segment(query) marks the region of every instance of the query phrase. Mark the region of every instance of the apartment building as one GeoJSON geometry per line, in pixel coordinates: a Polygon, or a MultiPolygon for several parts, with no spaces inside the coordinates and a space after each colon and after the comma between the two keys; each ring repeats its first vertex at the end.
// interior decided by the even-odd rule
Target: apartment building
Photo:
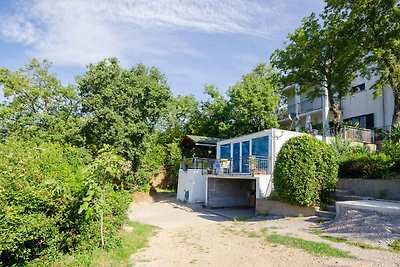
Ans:
{"type": "MultiPolygon", "coordinates": [[[[371,129],[378,128],[385,128],[391,125],[394,107],[394,98],[392,89],[389,87],[384,88],[381,97],[374,98],[372,86],[376,80],[376,77],[370,80],[359,78],[355,79],[352,85],[353,94],[342,99],[340,106],[341,118],[342,122],[350,121],[357,122],[361,128],[371,129]]],[[[329,128],[329,124],[333,118],[329,111],[329,104],[326,96],[326,92],[322,92],[322,96],[309,101],[305,93],[297,94],[294,86],[290,86],[282,89],[282,94],[286,99],[286,104],[278,112],[278,121],[282,129],[294,130],[297,124],[297,129],[303,128],[307,129],[312,125],[314,129],[325,125],[325,129],[329,128]],[[298,123],[293,122],[289,117],[289,114],[297,114],[298,118],[298,123]]]]}

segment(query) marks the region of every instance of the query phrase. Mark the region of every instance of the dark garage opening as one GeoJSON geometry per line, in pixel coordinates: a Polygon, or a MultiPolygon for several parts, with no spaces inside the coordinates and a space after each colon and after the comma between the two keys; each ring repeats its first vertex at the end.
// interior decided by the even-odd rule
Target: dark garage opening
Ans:
{"type": "Polygon", "coordinates": [[[255,202],[256,182],[255,178],[230,178],[208,177],[207,194],[207,207],[212,208],[225,208],[248,207],[255,207],[255,202]]]}

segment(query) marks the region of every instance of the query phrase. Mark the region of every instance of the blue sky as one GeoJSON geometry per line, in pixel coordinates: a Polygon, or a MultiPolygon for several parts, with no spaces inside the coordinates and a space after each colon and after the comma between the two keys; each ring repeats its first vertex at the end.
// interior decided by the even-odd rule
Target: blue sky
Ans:
{"type": "Polygon", "coordinates": [[[174,94],[193,94],[199,99],[203,98],[202,92],[206,83],[217,85],[223,92],[240,79],[241,75],[248,72],[259,62],[268,62],[270,54],[277,48],[282,48],[287,34],[300,25],[302,18],[313,12],[319,13],[323,8],[323,0],[219,0],[85,0],[0,0],[0,67],[6,67],[14,70],[26,64],[31,58],[48,59],[54,64],[52,70],[64,84],[74,83],[76,75],[82,75],[87,64],[96,62],[107,57],[117,57],[126,68],[141,63],[150,66],[157,66],[166,76],[174,94]]]}

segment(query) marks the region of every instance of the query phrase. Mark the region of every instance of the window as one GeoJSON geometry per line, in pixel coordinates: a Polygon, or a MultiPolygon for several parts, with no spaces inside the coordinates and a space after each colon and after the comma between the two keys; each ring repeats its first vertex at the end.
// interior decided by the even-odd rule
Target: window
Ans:
{"type": "Polygon", "coordinates": [[[365,89],[365,83],[363,83],[352,87],[351,89],[353,93],[361,91],[364,91],[365,89]]]}
{"type": "Polygon", "coordinates": [[[361,128],[365,128],[370,129],[374,128],[374,114],[372,113],[370,114],[368,114],[360,116],[344,119],[343,122],[352,121],[350,122],[358,123],[359,127],[361,128]]]}
{"type": "Polygon", "coordinates": [[[252,140],[252,155],[258,157],[268,157],[268,145],[269,141],[267,136],[259,138],[253,139],[252,140]]]}
{"type": "Polygon", "coordinates": [[[221,145],[220,148],[220,155],[221,157],[219,158],[230,159],[231,157],[231,148],[230,144],[224,144],[226,145],[221,145]]]}

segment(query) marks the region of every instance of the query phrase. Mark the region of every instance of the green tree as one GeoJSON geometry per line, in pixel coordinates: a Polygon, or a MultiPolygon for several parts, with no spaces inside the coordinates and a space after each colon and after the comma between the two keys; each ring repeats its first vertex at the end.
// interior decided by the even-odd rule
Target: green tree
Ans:
{"type": "Polygon", "coordinates": [[[363,68],[359,61],[360,55],[360,50],[356,42],[348,37],[348,30],[340,23],[343,15],[339,13],[326,11],[318,18],[314,13],[303,19],[302,25],[292,34],[288,34],[289,42],[284,49],[278,49],[272,54],[271,59],[273,66],[280,70],[280,80],[286,85],[291,85],[295,84],[299,85],[299,91],[307,93],[309,98],[313,99],[325,94],[324,91],[326,90],[330,108],[334,118],[333,117],[334,130],[338,131],[340,119],[340,100],[351,93],[350,86],[356,76],[356,72],[363,68]]]}
{"type": "Polygon", "coordinates": [[[183,96],[179,95],[171,100],[168,105],[167,111],[168,110],[167,114],[163,117],[160,123],[160,136],[162,144],[167,144],[171,143],[178,142],[187,134],[191,134],[195,127],[195,123],[194,118],[199,115],[200,110],[200,106],[198,102],[193,95],[189,95],[183,96]]]}
{"type": "Polygon", "coordinates": [[[231,87],[228,91],[230,110],[230,119],[232,122],[231,135],[235,136],[247,134],[278,126],[276,111],[277,110],[280,97],[279,87],[277,82],[276,75],[264,62],[256,66],[250,73],[243,75],[241,80],[231,87]]]}
{"type": "Polygon", "coordinates": [[[152,134],[160,118],[166,111],[167,104],[171,97],[171,93],[165,78],[156,67],[148,68],[140,64],[130,69],[125,69],[121,66],[116,58],[109,58],[94,64],[90,64],[86,73],[77,79],[79,91],[81,98],[82,111],[86,120],[82,130],[87,145],[95,155],[106,143],[116,148],[118,153],[128,160],[132,161],[134,171],[138,172],[141,157],[146,151],[146,143],[152,134]]]}
{"type": "Polygon", "coordinates": [[[358,45],[358,49],[363,51],[362,58],[363,63],[369,67],[367,72],[363,74],[369,77],[372,75],[377,74],[379,78],[374,85],[376,96],[379,96],[384,86],[389,85],[393,89],[394,97],[394,104],[393,123],[400,122],[400,0],[356,0],[352,1],[344,0],[326,0],[327,4],[326,8],[326,12],[337,13],[341,15],[340,23],[341,27],[347,28],[348,38],[358,45]]]}
{"type": "Polygon", "coordinates": [[[0,68],[0,85],[3,89],[6,100],[0,108],[0,116],[1,120],[0,127],[4,138],[12,134],[21,137],[30,137],[35,136],[49,140],[61,140],[70,141],[75,138],[78,131],[79,117],[77,112],[78,98],[74,86],[62,86],[60,82],[55,75],[48,72],[52,64],[45,59],[42,63],[33,58],[26,66],[16,71],[12,71],[4,68],[0,68]]]}
{"type": "Polygon", "coordinates": [[[200,107],[200,112],[195,114],[191,128],[193,134],[221,138],[228,138],[232,137],[231,132],[230,110],[230,106],[226,98],[219,92],[217,87],[213,85],[206,85],[203,92],[209,96],[207,100],[201,102],[200,107]]]}

